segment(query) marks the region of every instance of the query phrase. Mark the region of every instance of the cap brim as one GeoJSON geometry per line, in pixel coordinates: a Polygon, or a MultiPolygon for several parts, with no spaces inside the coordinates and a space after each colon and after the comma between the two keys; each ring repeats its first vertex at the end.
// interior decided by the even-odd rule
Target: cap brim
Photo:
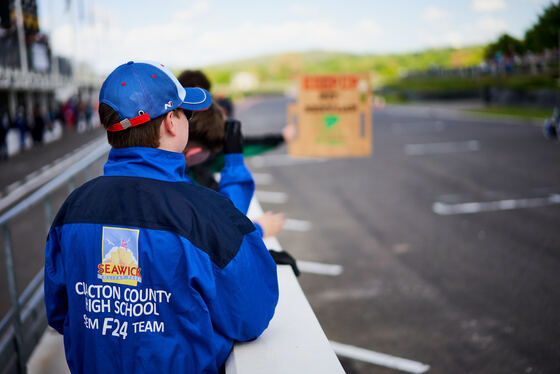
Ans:
{"type": "Polygon", "coordinates": [[[204,89],[196,87],[185,87],[186,94],[182,104],[179,105],[181,108],[194,111],[202,111],[207,109],[211,106],[212,100],[210,94],[204,89]]]}

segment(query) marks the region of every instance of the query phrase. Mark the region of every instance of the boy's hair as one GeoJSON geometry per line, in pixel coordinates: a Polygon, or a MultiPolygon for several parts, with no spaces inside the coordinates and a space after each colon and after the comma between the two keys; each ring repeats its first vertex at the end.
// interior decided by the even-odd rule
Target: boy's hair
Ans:
{"type": "Polygon", "coordinates": [[[187,87],[199,87],[204,89],[210,92],[211,84],[209,80],[203,72],[199,70],[185,70],[179,75],[178,80],[182,86],[187,87]]]}
{"type": "Polygon", "coordinates": [[[225,131],[225,120],[223,112],[220,106],[213,102],[207,111],[195,112],[192,118],[189,122],[189,143],[194,142],[206,148],[212,152],[217,152],[222,150],[225,131]]]}
{"type": "MultiPolygon", "coordinates": [[[[137,147],[159,148],[160,130],[161,125],[166,113],[139,126],[131,127],[126,130],[114,132],[107,131],[107,135],[108,143],[114,148],[137,147]]],[[[115,110],[105,103],[101,103],[98,110],[101,124],[106,129],[115,123],[118,123],[121,119],[115,110]]],[[[177,109],[173,111],[175,116],[179,115],[176,112],[183,109],[177,109]]]]}

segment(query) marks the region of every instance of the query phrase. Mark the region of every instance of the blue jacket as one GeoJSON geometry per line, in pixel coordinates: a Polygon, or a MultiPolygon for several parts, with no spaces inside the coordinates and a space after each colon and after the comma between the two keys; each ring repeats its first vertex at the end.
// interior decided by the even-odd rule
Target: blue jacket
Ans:
{"type": "MultiPolygon", "coordinates": [[[[255,189],[255,184],[252,176],[245,164],[243,154],[224,154],[224,166],[220,174],[220,181],[218,187],[220,193],[228,197],[233,203],[242,213],[247,214],[255,189]]],[[[263,234],[263,229],[258,223],[254,222],[253,223],[258,233],[262,238],[263,234]]]]}
{"type": "Polygon", "coordinates": [[[247,214],[248,209],[255,190],[255,184],[251,174],[244,162],[244,157],[242,153],[224,154],[224,167],[220,173],[220,181],[218,187],[219,192],[229,198],[233,203],[242,213],[247,214]]]}
{"type": "Polygon", "coordinates": [[[131,372],[138,373],[213,373],[218,371],[230,352],[234,341],[252,340],[263,332],[273,315],[278,298],[276,266],[251,222],[224,196],[193,184],[184,175],[184,155],[150,148],[111,149],[103,176],[89,181],[72,193],[58,212],[47,239],[45,258],[45,301],[49,324],[63,335],[68,365],[73,373],[131,372]]]}

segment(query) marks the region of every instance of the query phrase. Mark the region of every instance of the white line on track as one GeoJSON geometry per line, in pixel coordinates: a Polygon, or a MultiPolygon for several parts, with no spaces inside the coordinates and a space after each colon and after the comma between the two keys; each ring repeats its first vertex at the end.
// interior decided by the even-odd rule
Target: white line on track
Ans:
{"type": "Polygon", "coordinates": [[[66,154],[64,157],[61,157],[56,160],[51,164],[53,165],[57,165],[63,162],[68,158],[66,154]]]}
{"type": "Polygon", "coordinates": [[[421,122],[407,123],[401,123],[399,122],[391,124],[391,128],[393,133],[398,134],[415,133],[436,132],[441,132],[445,130],[445,126],[444,122],[440,120],[434,121],[421,122]]]}
{"type": "Polygon", "coordinates": [[[269,185],[273,182],[273,178],[271,174],[265,173],[252,173],[253,178],[255,182],[255,184],[260,185],[269,185]]]}
{"type": "Polygon", "coordinates": [[[255,191],[255,196],[259,201],[263,203],[282,204],[286,203],[288,196],[287,194],[282,192],[262,191],[255,191]]]}
{"type": "Polygon", "coordinates": [[[28,181],[34,178],[41,173],[37,170],[32,172],[26,176],[24,177],[25,181],[28,181]]]}
{"type": "Polygon", "coordinates": [[[478,115],[460,110],[452,109],[430,107],[422,105],[422,107],[418,106],[392,106],[387,112],[390,114],[396,114],[403,117],[413,118],[414,120],[423,119],[438,119],[448,121],[454,121],[462,123],[487,123],[499,125],[515,126],[531,124],[537,126],[542,126],[542,119],[531,118],[521,118],[516,116],[502,115],[490,116],[492,115],[478,115]]]}
{"type": "Polygon", "coordinates": [[[6,187],[6,192],[8,195],[13,191],[22,185],[22,181],[17,181],[11,184],[6,187]]]}
{"type": "Polygon", "coordinates": [[[263,156],[255,156],[250,158],[251,165],[255,167],[259,167],[286,166],[297,165],[304,164],[326,162],[328,160],[324,158],[293,158],[288,155],[267,155],[263,156]]]}
{"type": "MultiPolygon", "coordinates": [[[[298,261],[297,262],[298,267],[301,272],[333,276],[337,276],[341,274],[343,270],[342,266],[334,264],[329,264],[307,261],[298,261]]],[[[253,220],[259,217],[264,213],[257,198],[255,196],[251,202],[247,216],[253,220]]],[[[265,245],[270,249],[282,251],[282,247],[276,237],[263,238],[265,245]]],[[[310,223],[306,222],[310,225],[310,223]]]]}
{"type": "Polygon", "coordinates": [[[310,231],[312,226],[311,222],[303,220],[291,219],[287,218],[285,222],[283,229],[286,230],[292,231],[305,232],[310,231]]]}
{"type": "Polygon", "coordinates": [[[458,142],[432,143],[422,144],[408,144],[404,146],[404,151],[406,155],[411,156],[416,156],[430,154],[442,154],[462,152],[478,151],[480,149],[480,145],[479,141],[475,140],[468,140],[470,141],[458,142]]]}
{"type": "Polygon", "coordinates": [[[336,276],[340,275],[343,271],[343,267],[341,265],[333,264],[329,264],[316,262],[306,261],[297,260],[297,266],[301,272],[317,274],[323,275],[336,276]]]}
{"type": "Polygon", "coordinates": [[[346,357],[374,364],[398,370],[416,374],[424,373],[429,370],[430,366],[419,362],[393,356],[357,347],[336,342],[330,341],[331,346],[337,355],[346,357]]]}
{"type": "Polygon", "coordinates": [[[513,199],[484,202],[471,202],[455,204],[449,204],[441,202],[435,202],[432,207],[433,212],[440,215],[445,215],[468,214],[493,211],[510,210],[524,208],[529,208],[560,204],[560,194],[553,194],[548,197],[520,199],[513,199]]]}

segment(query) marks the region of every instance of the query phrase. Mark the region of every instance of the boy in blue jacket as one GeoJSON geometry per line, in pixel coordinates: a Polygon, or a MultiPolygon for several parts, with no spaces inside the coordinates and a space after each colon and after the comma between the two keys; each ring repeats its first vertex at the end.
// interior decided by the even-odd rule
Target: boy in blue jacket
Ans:
{"type": "Polygon", "coordinates": [[[254,226],[226,197],[193,184],[185,175],[184,151],[188,140],[188,117],[195,111],[206,110],[212,101],[208,92],[199,88],[183,88],[167,68],[158,63],[130,62],[116,68],[106,79],[101,89],[99,113],[112,147],[102,176],[86,183],[71,194],[58,212],[48,236],[45,255],[45,300],[49,324],[63,335],[68,366],[73,373],[125,372],[146,373],[216,373],[222,367],[235,341],[253,340],[264,331],[273,315],[278,298],[276,267],[254,226]]]}

